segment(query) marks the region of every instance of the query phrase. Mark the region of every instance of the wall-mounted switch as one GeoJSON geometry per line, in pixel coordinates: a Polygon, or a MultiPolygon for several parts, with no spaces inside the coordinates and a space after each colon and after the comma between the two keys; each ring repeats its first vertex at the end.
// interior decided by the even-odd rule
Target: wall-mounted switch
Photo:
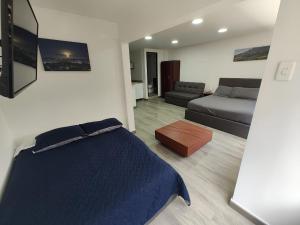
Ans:
{"type": "Polygon", "coordinates": [[[296,67],[297,63],[292,61],[287,61],[285,62],[281,62],[278,67],[276,75],[276,80],[281,81],[288,81],[292,80],[296,67]]]}

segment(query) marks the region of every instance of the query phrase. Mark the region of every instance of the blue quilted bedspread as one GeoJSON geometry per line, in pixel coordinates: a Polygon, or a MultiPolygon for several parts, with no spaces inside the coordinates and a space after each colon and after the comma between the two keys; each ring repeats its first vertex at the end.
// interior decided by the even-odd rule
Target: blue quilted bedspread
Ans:
{"type": "Polygon", "coordinates": [[[97,136],[88,138],[39,154],[32,154],[32,149],[24,150],[15,158],[7,186],[0,205],[0,225],[142,225],[148,221],[164,206],[173,195],[180,195],[189,205],[190,199],[185,185],[179,174],[169,165],[157,156],[141,141],[125,129],[121,128],[114,131],[97,136]]]}

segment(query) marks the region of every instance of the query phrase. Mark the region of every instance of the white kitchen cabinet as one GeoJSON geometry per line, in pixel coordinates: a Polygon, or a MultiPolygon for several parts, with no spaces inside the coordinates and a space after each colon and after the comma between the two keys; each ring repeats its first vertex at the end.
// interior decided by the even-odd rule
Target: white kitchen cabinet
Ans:
{"type": "Polygon", "coordinates": [[[131,83],[133,84],[135,90],[135,94],[136,100],[141,99],[145,98],[144,97],[144,83],[136,82],[131,83]]]}
{"type": "Polygon", "coordinates": [[[136,107],[136,100],[143,99],[144,99],[144,83],[140,82],[132,82],[132,87],[133,91],[132,89],[133,97],[132,95],[133,100],[134,104],[133,102],[134,107],[136,107]]]}

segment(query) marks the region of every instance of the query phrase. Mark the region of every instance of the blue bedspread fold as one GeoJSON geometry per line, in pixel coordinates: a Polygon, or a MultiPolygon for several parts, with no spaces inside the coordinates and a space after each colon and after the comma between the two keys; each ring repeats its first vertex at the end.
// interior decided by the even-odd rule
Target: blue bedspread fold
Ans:
{"type": "Polygon", "coordinates": [[[169,165],[152,152],[144,143],[125,129],[121,128],[114,131],[93,137],[88,138],[36,155],[32,154],[32,148],[22,152],[15,158],[7,186],[0,204],[0,225],[142,225],[148,221],[167,203],[171,196],[176,195],[181,196],[190,205],[190,198],[185,185],[179,174],[169,165]]]}

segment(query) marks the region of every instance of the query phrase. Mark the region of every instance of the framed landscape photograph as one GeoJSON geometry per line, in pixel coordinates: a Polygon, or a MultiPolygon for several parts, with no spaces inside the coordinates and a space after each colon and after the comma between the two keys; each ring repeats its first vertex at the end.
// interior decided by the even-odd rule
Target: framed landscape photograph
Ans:
{"type": "Polygon", "coordinates": [[[39,41],[39,45],[43,63],[45,71],[91,71],[88,48],[87,44],[83,43],[71,42],[55,40],[48,39],[44,39],[40,38],[39,41]]]}
{"type": "Polygon", "coordinates": [[[266,60],[268,57],[270,46],[261,46],[263,47],[258,47],[241,49],[235,50],[234,55],[234,62],[248,61],[259,60],[266,60]]]}

